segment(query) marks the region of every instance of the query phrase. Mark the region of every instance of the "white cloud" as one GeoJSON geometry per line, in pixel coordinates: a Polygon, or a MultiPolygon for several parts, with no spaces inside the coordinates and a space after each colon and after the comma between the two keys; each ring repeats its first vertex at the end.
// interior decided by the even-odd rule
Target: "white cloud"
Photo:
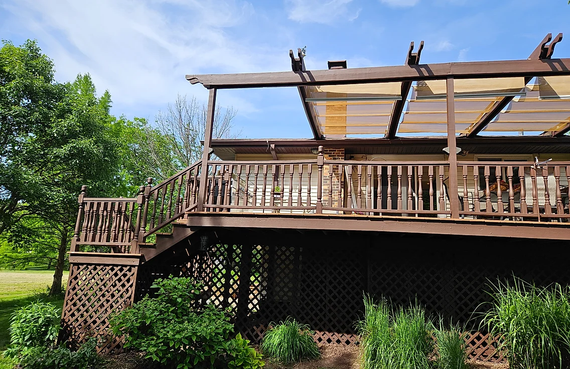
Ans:
{"type": "MultiPolygon", "coordinates": [[[[185,74],[250,72],[288,68],[288,61],[281,45],[264,46],[256,44],[237,32],[237,28],[247,28],[248,23],[253,22],[256,15],[253,4],[240,0],[214,1],[186,0],[151,0],[139,1],[131,0],[119,1],[107,0],[79,2],[71,0],[55,1],[14,0],[2,5],[20,25],[22,34],[32,34],[31,38],[37,39],[44,52],[53,59],[57,70],[57,79],[61,81],[73,80],[78,73],[90,73],[101,94],[105,90],[110,90],[114,103],[122,109],[114,114],[120,114],[138,106],[145,106],[150,111],[155,111],[174,99],[178,93],[196,94],[205,99],[205,89],[193,87],[184,79],[185,74]]],[[[244,106],[245,111],[255,111],[254,106],[244,106]]]]}
{"type": "Polygon", "coordinates": [[[434,48],[434,50],[437,52],[445,51],[449,51],[453,49],[454,47],[454,45],[447,40],[441,40],[434,48]]]}
{"type": "Polygon", "coordinates": [[[394,7],[411,7],[416,5],[419,1],[420,0],[380,0],[380,2],[389,6],[394,7]]]}
{"type": "Polygon", "coordinates": [[[469,50],[469,48],[464,48],[459,51],[458,57],[458,61],[462,62],[467,61],[468,61],[467,56],[467,54],[469,50]]]}
{"type": "Polygon", "coordinates": [[[360,9],[354,10],[350,9],[349,4],[354,0],[285,0],[287,10],[289,19],[302,23],[312,23],[331,24],[340,20],[345,20],[352,21],[359,17],[360,9]]]}

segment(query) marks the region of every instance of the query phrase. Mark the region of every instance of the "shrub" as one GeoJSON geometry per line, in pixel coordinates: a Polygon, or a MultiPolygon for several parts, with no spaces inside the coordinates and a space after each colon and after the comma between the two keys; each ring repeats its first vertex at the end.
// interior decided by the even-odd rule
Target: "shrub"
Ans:
{"type": "Polygon", "coordinates": [[[111,326],[115,335],[125,335],[125,348],[131,348],[144,352],[145,357],[165,366],[174,366],[178,368],[193,368],[199,365],[213,365],[216,360],[227,352],[230,336],[233,331],[233,326],[229,321],[229,317],[224,312],[217,309],[212,305],[202,305],[200,299],[203,286],[187,278],[175,278],[171,277],[167,279],[158,279],[152,287],[157,288],[156,297],[152,299],[147,296],[141,301],[126,309],[111,319],[111,326]]]}
{"type": "Polygon", "coordinates": [[[10,357],[17,357],[23,354],[27,350],[34,347],[51,347],[55,344],[60,328],[60,310],[50,303],[40,302],[34,302],[17,310],[12,314],[10,322],[10,345],[5,354],[10,357]]]}
{"type": "Polygon", "coordinates": [[[436,336],[438,354],[437,365],[438,369],[467,369],[470,367],[466,364],[467,356],[465,342],[462,336],[462,330],[456,325],[451,325],[447,329],[444,325],[442,320],[440,320],[439,328],[435,330],[435,338],[436,336]]]}
{"type": "Polygon", "coordinates": [[[556,284],[548,288],[540,288],[516,278],[512,284],[499,282],[493,288],[492,296],[493,302],[491,309],[485,314],[483,321],[491,332],[496,335],[502,335],[504,341],[502,347],[506,349],[506,354],[510,364],[510,368],[541,369],[561,368],[568,364],[570,324],[570,311],[569,288],[556,284]]]}
{"type": "Polygon", "coordinates": [[[320,353],[316,344],[313,338],[313,333],[308,326],[297,322],[293,319],[288,318],[267,331],[262,341],[261,347],[264,354],[275,358],[282,363],[287,364],[298,362],[305,359],[315,359],[319,357],[320,353]]]}
{"type": "Polygon", "coordinates": [[[74,369],[82,369],[99,368],[103,362],[102,358],[97,354],[96,349],[97,342],[95,338],[91,338],[75,352],[63,346],[47,349],[40,347],[35,347],[25,352],[21,359],[20,366],[25,369],[59,369],[63,368],[74,369]]]}
{"type": "Polygon", "coordinates": [[[228,343],[228,354],[229,358],[228,367],[230,369],[257,369],[262,368],[265,364],[262,359],[262,355],[250,346],[250,341],[246,339],[242,338],[241,334],[238,333],[236,337],[228,343]]]}
{"type": "Polygon", "coordinates": [[[422,369],[431,367],[427,356],[433,351],[433,344],[430,334],[432,323],[426,318],[423,310],[417,306],[412,306],[406,309],[401,308],[395,311],[391,310],[386,300],[382,300],[376,305],[370,296],[364,296],[365,313],[364,320],[359,323],[359,330],[362,337],[363,363],[363,369],[401,369],[413,368],[422,369]]]}

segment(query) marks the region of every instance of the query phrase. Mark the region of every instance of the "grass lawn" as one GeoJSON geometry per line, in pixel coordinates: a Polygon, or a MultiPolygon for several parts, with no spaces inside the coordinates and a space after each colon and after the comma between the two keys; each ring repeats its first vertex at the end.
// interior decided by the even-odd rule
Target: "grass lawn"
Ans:
{"type": "MultiPolygon", "coordinates": [[[[52,281],[53,275],[53,271],[28,271],[14,271],[0,270],[0,351],[4,351],[9,342],[9,334],[8,330],[9,326],[10,316],[14,310],[29,303],[39,298],[46,299],[45,294],[52,281]]],[[[52,299],[48,299],[61,309],[63,303],[63,299],[52,299]]],[[[67,272],[64,275],[64,286],[67,280],[67,272]]],[[[0,369],[2,368],[2,364],[0,360],[0,369]]]]}

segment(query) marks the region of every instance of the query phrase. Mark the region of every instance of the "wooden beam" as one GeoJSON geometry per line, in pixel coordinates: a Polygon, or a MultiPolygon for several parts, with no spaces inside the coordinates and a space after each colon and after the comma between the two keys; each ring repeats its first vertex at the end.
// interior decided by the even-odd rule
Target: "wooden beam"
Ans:
{"type": "MultiPolygon", "coordinates": [[[[411,89],[412,81],[403,81],[401,87],[401,99],[395,101],[393,107],[391,116],[385,136],[385,138],[391,139],[395,138],[400,120],[407,97],[411,89]]],[[[416,53],[413,53],[414,46],[414,42],[411,42],[406,61],[406,65],[418,65],[420,60],[421,52],[424,46],[424,42],[422,41],[418,50],[416,53]]]]}
{"type": "Polygon", "coordinates": [[[449,154],[448,156],[449,168],[449,194],[449,198],[451,209],[451,217],[457,219],[459,216],[458,179],[457,166],[457,154],[456,150],[457,146],[456,142],[455,117],[454,79],[451,77],[446,80],[447,112],[447,138],[449,154]]]}
{"type": "Polygon", "coordinates": [[[276,229],[339,231],[346,230],[368,232],[387,232],[435,235],[477,236],[488,237],[505,237],[525,239],[539,239],[562,240],[567,241],[570,237],[570,228],[560,223],[523,223],[487,220],[424,218],[413,218],[393,217],[371,218],[342,215],[296,215],[228,213],[189,213],[188,218],[188,225],[195,227],[234,228],[244,228],[253,229],[257,228],[276,229]]]}
{"type": "Polygon", "coordinates": [[[229,89],[238,88],[277,87],[369,83],[445,79],[449,77],[456,79],[479,78],[508,77],[546,76],[557,75],[570,75],[570,59],[526,60],[493,61],[477,62],[462,62],[382,67],[342,69],[292,72],[225,74],[187,75],[186,79],[193,84],[201,83],[207,88],[229,89]]]}
{"type": "Polygon", "coordinates": [[[305,87],[299,86],[298,90],[306,116],[313,134],[314,139],[319,140],[323,140],[324,136],[320,129],[319,125],[317,123],[317,118],[314,114],[314,112],[310,105],[312,104],[306,101],[307,97],[305,87]]]}
{"type": "Polygon", "coordinates": [[[203,148],[202,167],[200,177],[199,192],[197,202],[197,211],[202,211],[206,195],[207,185],[208,163],[212,138],[213,127],[215,115],[215,107],[217,90],[213,87],[209,92],[209,98],[205,131],[205,135],[203,148]]]}

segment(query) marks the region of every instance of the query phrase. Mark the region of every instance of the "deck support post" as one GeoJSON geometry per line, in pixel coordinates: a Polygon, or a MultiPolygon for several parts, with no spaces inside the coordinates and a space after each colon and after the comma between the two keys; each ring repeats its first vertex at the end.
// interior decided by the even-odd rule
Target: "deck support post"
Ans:
{"type": "Polygon", "coordinates": [[[200,212],[204,210],[204,203],[206,198],[207,190],[208,163],[210,152],[215,112],[215,106],[217,89],[213,88],[209,90],[209,98],[207,114],[202,160],[202,165],[200,177],[199,190],[197,202],[197,211],[200,212]]]}
{"type": "Polygon", "coordinates": [[[80,194],[78,198],[78,203],[79,205],[77,218],[75,227],[74,231],[74,235],[71,240],[70,251],[73,252],[77,251],[77,242],[80,241],[80,237],[82,217],[84,216],[84,206],[85,204],[84,199],[86,194],[87,186],[82,185],[80,194]]]}
{"type": "Polygon", "coordinates": [[[447,105],[447,140],[449,153],[448,157],[449,167],[449,198],[451,210],[451,218],[455,219],[459,218],[459,209],[458,186],[457,151],[455,121],[455,107],[454,84],[454,77],[450,77],[446,79],[447,105]]]}

